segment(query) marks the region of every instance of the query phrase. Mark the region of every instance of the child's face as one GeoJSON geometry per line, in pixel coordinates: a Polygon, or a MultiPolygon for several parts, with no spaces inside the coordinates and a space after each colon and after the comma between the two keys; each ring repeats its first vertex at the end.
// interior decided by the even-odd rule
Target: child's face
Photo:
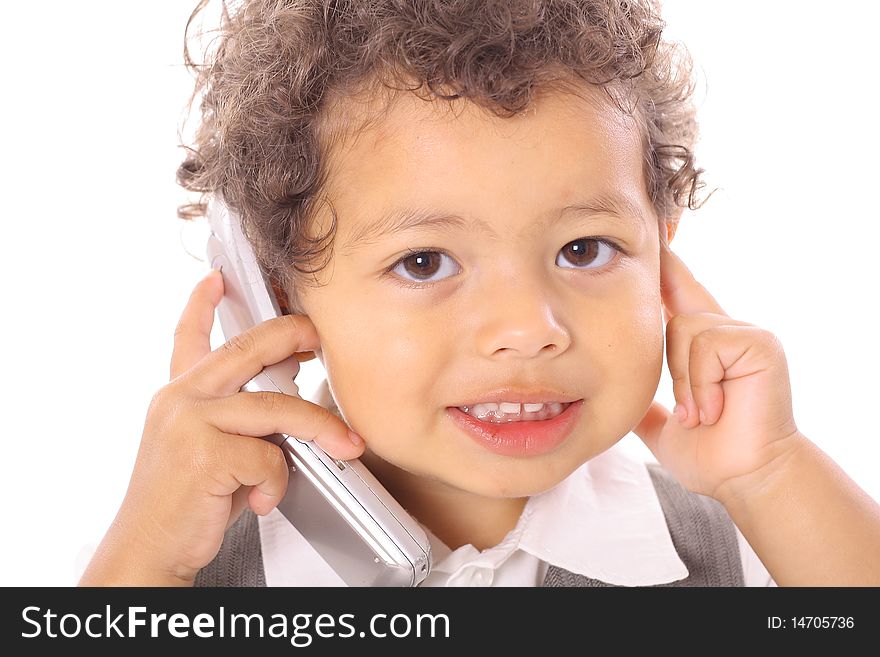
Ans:
{"type": "MultiPolygon", "coordinates": [[[[369,458],[416,482],[412,475],[488,497],[523,497],[546,490],[627,434],[645,414],[655,394],[662,369],[664,324],[660,300],[658,222],[644,183],[639,132],[607,107],[599,92],[585,90],[601,107],[569,94],[544,95],[527,113],[508,120],[492,117],[468,103],[460,113],[446,112],[406,93],[374,126],[333,154],[329,193],[339,215],[333,260],[318,278],[326,287],[300,290],[303,308],[318,329],[329,382],[344,419],[366,440],[369,458]],[[458,427],[448,409],[507,385],[555,389],[584,402],[578,421],[566,440],[546,453],[512,456],[492,452],[458,427]],[[480,227],[437,226],[365,238],[386,212],[399,207],[458,215],[480,227]],[[619,216],[606,213],[559,215],[562,207],[612,195],[632,205],[619,216]],[[622,246],[623,253],[608,246],[585,238],[606,238],[622,246]],[[407,251],[435,251],[419,260],[407,251]],[[385,270],[405,255],[410,257],[389,272],[385,270]]],[[[330,216],[324,213],[314,228],[324,233],[330,216]]]]}

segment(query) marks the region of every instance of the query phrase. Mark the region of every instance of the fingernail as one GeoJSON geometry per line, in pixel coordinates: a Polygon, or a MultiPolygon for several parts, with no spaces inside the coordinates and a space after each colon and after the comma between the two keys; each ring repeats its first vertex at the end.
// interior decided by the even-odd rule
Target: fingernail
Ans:
{"type": "Polygon", "coordinates": [[[350,430],[348,432],[350,440],[354,445],[358,447],[362,446],[364,442],[362,438],[356,433],[350,430]]]}
{"type": "Polygon", "coordinates": [[[687,411],[685,406],[677,402],[674,408],[674,413],[677,418],[680,422],[684,422],[687,416],[687,411]]]}

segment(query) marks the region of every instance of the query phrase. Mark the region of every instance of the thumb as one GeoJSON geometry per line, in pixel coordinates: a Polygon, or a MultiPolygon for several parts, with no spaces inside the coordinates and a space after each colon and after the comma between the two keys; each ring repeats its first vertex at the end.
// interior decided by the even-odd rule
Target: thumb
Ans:
{"type": "Polygon", "coordinates": [[[643,442],[652,453],[659,463],[661,462],[658,449],[659,437],[663,428],[671,415],[665,407],[657,402],[653,401],[647,412],[638,424],[633,431],[643,442]]]}

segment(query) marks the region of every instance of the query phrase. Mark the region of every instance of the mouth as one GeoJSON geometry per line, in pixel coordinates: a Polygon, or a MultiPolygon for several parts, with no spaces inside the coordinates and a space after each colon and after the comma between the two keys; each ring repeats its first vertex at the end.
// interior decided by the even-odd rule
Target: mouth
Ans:
{"type": "Polygon", "coordinates": [[[457,407],[462,412],[482,422],[499,424],[504,423],[528,421],[540,421],[549,420],[559,416],[570,406],[572,402],[554,402],[520,403],[505,402],[495,403],[489,402],[457,407]]]}
{"type": "Polygon", "coordinates": [[[537,409],[538,403],[522,404],[504,403],[485,403],[461,407],[447,407],[447,412],[456,426],[488,451],[505,456],[537,456],[554,450],[568,438],[581,415],[584,399],[571,402],[557,402],[541,403],[537,409]]]}

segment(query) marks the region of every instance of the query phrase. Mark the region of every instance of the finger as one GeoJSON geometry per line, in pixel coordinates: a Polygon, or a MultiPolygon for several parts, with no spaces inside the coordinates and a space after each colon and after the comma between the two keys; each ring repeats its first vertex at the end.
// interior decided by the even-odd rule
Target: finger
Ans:
{"type": "Polygon", "coordinates": [[[216,437],[214,448],[203,464],[209,483],[209,493],[222,496],[233,495],[243,486],[254,487],[246,496],[253,511],[259,515],[265,515],[282,500],[287,488],[289,468],[281,448],[271,442],[258,438],[220,433],[216,437]]]}
{"type": "Polygon", "coordinates": [[[274,434],[284,434],[306,441],[314,440],[324,451],[334,458],[346,460],[357,458],[363,453],[365,447],[362,439],[357,445],[352,442],[349,429],[344,422],[326,408],[303,399],[277,392],[240,392],[227,397],[199,400],[198,405],[202,418],[222,432],[244,436],[264,437],[274,434]]]}
{"type": "Polygon", "coordinates": [[[727,315],[714,298],[696,279],[680,258],[670,250],[667,244],[661,242],[660,257],[661,294],[667,321],[676,315],[685,314],[710,313],[727,315]]]}
{"type": "Polygon", "coordinates": [[[312,360],[316,358],[316,353],[313,351],[305,351],[298,353],[294,354],[294,358],[300,362],[306,362],[312,360]]]}
{"type": "Polygon", "coordinates": [[[718,326],[752,326],[727,316],[710,313],[701,313],[693,315],[677,315],[668,322],[666,330],[666,352],[667,364],[673,384],[673,392],[676,403],[683,407],[681,422],[685,427],[692,428],[699,424],[699,408],[693,397],[690,375],[690,361],[691,345],[695,337],[710,328],[718,326]]]}
{"type": "Polygon", "coordinates": [[[172,380],[191,367],[211,351],[210,336],[214,318],[214,312],[223,295],[223,282],[218,270],[212,269],[194,288],[180,318],[174,333],[174,344],[169,371],[172,380]]]}
{"type": "Polygon", "coordinates": [[[249,506],[249,502],[248,498],[253,486],[240,486],[232,495],[232,502],[228,521],[225,529],[228,530],[237,521],[244,509],[249,506]]]}
{"type": "Polygon", "coordinates": [[[667,423],[671,415],[667,409],[654,400],[645,415],[633,431],[643,442],[652,453],[658,462],[662,462],[660,458],[658,447],[659,437],[665,424],[667,423]]]}
{"type": "Polygon", "coordinates": [[[691,344],[690,353],[689,372],[692,395],[697,408],[698,420],[706,425],[711,425],[718,421],[722,413],[724,405],[724,390],[721,382],[754,373],[745,371],[732,371],[733,366],[752,349],[760,345],[762,336],[767,333],[762,329],[754,326],[718,326],[706,330],[695,336],[691,344]]]}
{"type": "Polygon", "coordinates": [[[200,360],[192,369],[189,375],[194,386],[204,393],[217,396],[225,396],[236,392],[265,367],[279,362],[298,352],[313,351],[320,345],[316,329],[306,315],[284,315],[267,320],[256,326],[235,336],[200,360]]]}

